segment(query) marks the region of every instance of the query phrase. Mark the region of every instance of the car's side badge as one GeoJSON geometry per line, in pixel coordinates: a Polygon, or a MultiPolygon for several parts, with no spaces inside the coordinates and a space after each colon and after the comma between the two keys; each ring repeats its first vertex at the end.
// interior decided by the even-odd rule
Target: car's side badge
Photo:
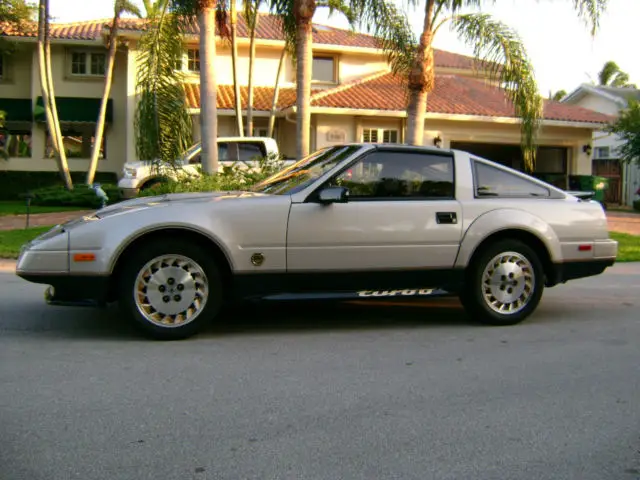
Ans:
{"type": "Polygon", "coordinates": [[[260,266],[264,263],[264,258],[263,254],[259,253],[253,253],[251,257],[251,263],[255,266],[260,266]]]}

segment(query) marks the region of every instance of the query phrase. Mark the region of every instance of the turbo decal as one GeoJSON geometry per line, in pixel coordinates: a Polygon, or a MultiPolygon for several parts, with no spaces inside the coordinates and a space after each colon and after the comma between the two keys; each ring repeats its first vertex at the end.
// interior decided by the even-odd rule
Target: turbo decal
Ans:
{"type": "Polygon", "coordinates": [[[433,289],[409,289],[405,290],[395,290],[373,291],[361,291],[357,292],[359,297],[383,297],[406,296],[425,296],[432,295],[434,291],[433,289]]]}

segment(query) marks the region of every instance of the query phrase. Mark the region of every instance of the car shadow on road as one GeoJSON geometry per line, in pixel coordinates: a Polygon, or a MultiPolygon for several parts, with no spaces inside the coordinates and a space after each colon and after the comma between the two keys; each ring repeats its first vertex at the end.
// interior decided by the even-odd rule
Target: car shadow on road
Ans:
{"type": "Polygon", "coordinates": [[[403,328],[465,327],[478,325],[463,311],[458,299],[425,300],[410,302],[361,302],[321,303],[315,302],[263,303],[229,308],[218,322],[210,327],[203,335],[222,335],[252,333],[268,334],[283,332],[301,333],[326,331],[373,330],[403,328]]]}
{"type": "MultiPolygon", "coordinates": [[[[353,302],[325,303],[301,301],[282,303],[265,302],[228,307],[220,318],[195,338],[210,338],[222,336],[252,334],[304,333],[325,331],[372,330],[403,328],[466,327],[480,325],[465,314],[456,298],[424,300],[414,302],[380,303],[353,302]]],[[[100,309],[77,307],[38,307],[28,311],[22,310],[23,319],[10,325],[4,325],[5,330],[39,333],[58,338],[70,339],[90,338],[102,340],[127,341],[137,341],[146,339],[119,311],[115,304],[100,309]]]]}

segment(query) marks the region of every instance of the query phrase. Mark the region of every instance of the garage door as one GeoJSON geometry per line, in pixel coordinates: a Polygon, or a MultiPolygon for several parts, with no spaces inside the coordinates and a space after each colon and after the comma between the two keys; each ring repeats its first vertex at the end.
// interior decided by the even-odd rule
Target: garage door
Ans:
{"type": "MultiPolygon", "coordinates": [[[[560,188],[567,188],[568,147],[541,146],[538,150],[534,176],[542,179],[560,188]]],[[[473,142],[457,142],[451,141],[451,148],[466,151],[487,159],[524,172],[524,164],[523,157],[520,145],[508,144],[500,144],[473,142]]]]}

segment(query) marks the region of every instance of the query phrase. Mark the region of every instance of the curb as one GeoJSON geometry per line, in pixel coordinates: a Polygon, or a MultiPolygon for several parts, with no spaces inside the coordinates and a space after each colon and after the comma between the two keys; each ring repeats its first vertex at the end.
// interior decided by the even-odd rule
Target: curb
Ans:
{"type": "Polygon", "coordinates": [[[16,261],[11,259],[4,259],[0,258],[0,272],[7,273],[14,273],[16,268],[16,261]]]}

